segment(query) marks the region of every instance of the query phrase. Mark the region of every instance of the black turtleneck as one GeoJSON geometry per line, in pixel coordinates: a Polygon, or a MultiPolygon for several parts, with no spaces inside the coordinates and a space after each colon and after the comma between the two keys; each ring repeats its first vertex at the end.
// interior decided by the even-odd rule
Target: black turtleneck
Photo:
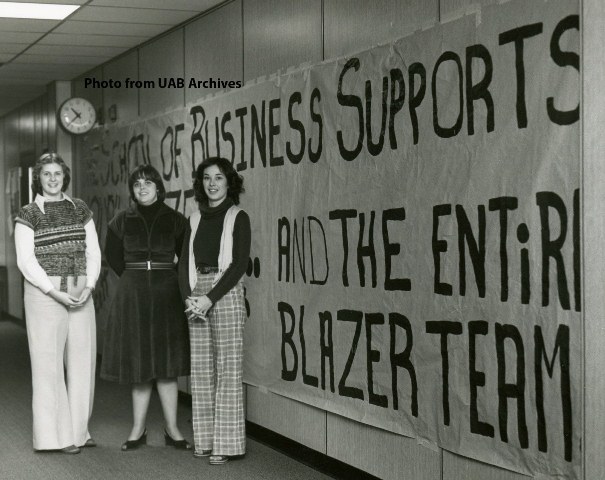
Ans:
{"type": "MultiPolygon", "coordinates": [[[[217,267],[224,219],[227,211],[234,203],[230,198],[226,198],[220,205],[213,207],[206,205],[200,205],[201,218],[197,231],[194,235],[193,249],[197,267],[206,265],[217,267]]],[[[250,251],[251,233],[249,216],[242,210],[235,219],[233,237],[232,263],[215,286],[207,295],[210,300],[215,303],[237,284],[245,272],[248,264],[250,251]]]]}
{"type": "Polygon", "coordinates": [[[194,238],[193,249],[196,262],[196,267],[205,266],[217,267],[220,248],[220,242],[224,219],[227,211],[233,204],[232,199],[226,198],[221,204],[215,207],[204,205],[200,206],[201,219],[196,233],[194,238]]]}
{"type": "Polygon", "coordinates": [[[145,206],[137,203],[136,207],[138,211],[144,219],[146,223],[148,228],[150,228],[152,223],[160,208],[163,202],[158,200],[150,205],[145,206]]]}

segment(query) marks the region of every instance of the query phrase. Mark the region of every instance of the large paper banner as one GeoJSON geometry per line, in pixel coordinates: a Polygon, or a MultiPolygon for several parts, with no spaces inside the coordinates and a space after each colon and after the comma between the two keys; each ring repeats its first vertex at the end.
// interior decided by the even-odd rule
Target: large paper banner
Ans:
{"type": "MultiPolygon", "coordinates": [[[[107,220],[127,203],[126,173],[138,163],[150,162],[162,172],[169,193],[167,203],[189,215],[195,208],[190,173],[205,158],[215,155],[227,156],[246,180],[242,205],[250,214],[253,227],[252,257],[246,278],[249,318],[246,328],[245,381],[332,412],[474,458],[525,473],[579,478],[581,461],[582,340],[580,274],[579,24],[576,1],[522,2],[482,9],[482,13],[431,28],[366,52],[259,80],[253,84],[132,125],[96,132],[87,143],[84,197],[95,210],[102,238],[107,220]]],[[[101,320],[112,290],[107,276],[96,291],[101,320]]]]}

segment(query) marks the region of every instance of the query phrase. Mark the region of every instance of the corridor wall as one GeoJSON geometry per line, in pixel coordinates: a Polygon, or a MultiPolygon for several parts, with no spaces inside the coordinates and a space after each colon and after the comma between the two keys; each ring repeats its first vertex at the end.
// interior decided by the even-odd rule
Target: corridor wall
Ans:
{"type": "MultiPolygon", "coordinates": [[[[72,84],[72,94],[88,98],[105,113],[106,127],[113,126],[108,115],[109,107],[116,105],[117,125],[131,123],[148,116],[182,107],[207,95],[216,93],[219,89],[92,89],[84,87],[85,78],[112,79],[141,79],[163,77],[210,77],[248,81],[302,64],[319,62],[354,53],[439,23],[443,23],[500,2],[493,0],[474,1],[470,0],[384,0],[373,2],[362,0],[232,0],[192,21],[133,50],[84,75],[72,84]]],[[[525,476],[470,459],[413,439],[387,432],[270,392],[266,389],[247,385],[247,419],[312,448],[384,479],[456,479],[519,480],[525,476]]],[[[20,159],[33,145],[37,155],[42,147],[56,143],[53,109],[48,107],[49,97],[44,97],[0,120],[5,160],[4,171],[20,164],[20,159]]],[[[11,313],[20,318],[21,303],[20,278],[16,269],[10,238],[0,229],[0,238],[5,238],[4,249],[11,285],[11,313]]],[[[99,145],[90,144],[86,137],[74,141],[74,194],[79,195],[87,186],[86,171],[77,161],[99,145]]],[[[103,225],[121,205],[114,201],[102,207],[96,215],[103,243],[103,225]]],[[[97,293],[101,302],[110,296],[112,279],[105,266],[103,282],[97,293]]],[[[105,325],[99,324],[99,338],[105,325]]],[[[7,205],[0,204],[5,213],[7,205]]]]}
{"type": "MultiPolygon", "coordinates": [[[[0,264],[7,267],[8,304],[1,308],[15,319],[23,320],[23,279],[17,267],[12,224],[12,215],[7,182],[10,170],[20,168],[22,177],[20,188],[21,199],[27,198],[29,187],[27,183],[28,169],[46,149],[55,150],[60,149],[67,164],[71,166],[71,139],[67,134],[57,129],[55,113],[59,102],[66,98],[70,94],[71,86],[69,82],[62,81],[48,84],[45,94],[15,110],[0,119],[0,171],[1,187],[4,194],[0,196],[0,212],[2,212],[2,224],[0,228],[0,264]]],[[[68,192],[73,191],[71,186],[68,192]]]]}
{"type": "MultiPolygon", "coordinates": [[[[304,2],[268,0],[258,1],[235,0],[227,3],[178,29],[172,31],[81,77],[73,86],[75,94],[89,98],[106,112],[115,104],[118,118],[116,126],[172,110],[214,93],[217,89],[166,88],[114,89],[91,89],[84,86],[86,77],[94,77],[108,81],[113,79],[200,78],[242,79],[248,81],[302,64],[312,64],[343,55],[347,55],[459,16],[480,7],[476,4],[461,2],[409,2],[315,1],[304,2]]],[[[461,457],[432,445],[381,430],[273,393],[264,388],[247,385],[247,419],[323,453],[384,478],[425,479],[442,478],[521,478],[521,475],[461,457]]],[[[101,208],[99,224],[106,222],[118,208],[123,208],[125,199],[117,196],[101,208]]],[[[90,145],[85,141],[76,143],[76,158],[86,158],[90,145]]],[[[107,274],[107,287],[101,286],[99,296],[111,297],[111,274],[107,274]]],[[[84,178],[79,176],[78,184],[86,185],[84,178]]],[[[85,176],[87,169],[81,168],[78,173],[85,176]]],[[[496,2],[484,2],[483,6],[496,2]]]]}
{"type": "MultiPolygon", "coordinates": [[[[176,108],[219,89],[112,89],[94,90],[83,88],[86,76],[107,80],[130,78],[143,80],[156,77],[215,78],[247,81],[304,63],[314,63],[375,45],[438,22],[440,13],[438,0],[388,1],[374,2],[342,0],[327,1],[264,0],[260,1],[236,0],[225,4],[185,26],[160,37],[84,76],[73,84],[73,93],[88,98],[106,112],[111,105],[117,105],[118,123],[128,123],[152,114],[176,108]]],[[[347,419],[253,386],[247,386],[247,419],[325,454],[383,478],[392,479],[440,479],[443,452],[419,445],[416,440],[400,436],[347,419]]],[[[84,158],[84,149],[91,148],[84,142],[76,142],[74,158],[84,158]]],[[[113,214],[114,202],[102,216],[109,218],[113,214]]],[[[111,295],[111,279],[107,288],[107,295],[111,295]]],[[[77,177],[77,185],[84,179],[77,177]]],[[[489,472],[495,468],[484,466],[489,472]]],[[[85,174],[81,168],[77,175],[85,174]]]]}

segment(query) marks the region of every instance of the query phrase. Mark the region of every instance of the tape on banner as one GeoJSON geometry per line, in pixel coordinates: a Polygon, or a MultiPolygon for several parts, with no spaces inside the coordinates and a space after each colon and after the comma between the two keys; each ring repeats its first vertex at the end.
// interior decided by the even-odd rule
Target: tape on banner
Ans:
{"type": "Polygon", "coordinates": [[[435,452],[439,452],[440,450],[439,446],[435,442],[425,438],[419,437],[416,438],[417,444],[435,452]]]}

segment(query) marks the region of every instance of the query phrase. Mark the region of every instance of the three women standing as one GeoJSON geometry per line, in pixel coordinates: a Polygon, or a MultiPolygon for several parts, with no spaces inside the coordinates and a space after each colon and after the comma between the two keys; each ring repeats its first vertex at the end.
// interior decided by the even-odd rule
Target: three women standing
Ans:
{"type": "Polygon", "coordinates": [[[24,291],[24,303],[32,372],[33,445],[35,450],[60,450],[65,453],[79,453],[81,446],[96,446],[87,428],[92,409],[95,381],[96,344],[95,310],[91,296],[100,272],[101,258],[96,231],[90,210],[82,200],[70,198],[64,193],[70,182],[70,169],[56,153],[46,153],[39,158],[33,170],[32,190],[36,193],[35,200],[21,209],[16,219],[15,240],[18,266],[25,278],[24,291]]]}
{"type": "Polygon", "coordinates": [[[202,162],[196,169],[194,183],[195,198],[200,208],[190,218],[190,228],[185,239],[179,266],[179,282],[188,313],[191,348],[191,385],[195,456],[210,456],[210,464],[225,464],[230,456],[245,454],[245,425],[242,377],[243,333],[246,316],[243,287],[241,281],[249,260],[251,235],[249,216],[237,205],[243,189],[243,179],[235,171],[229,161],[223,158],[213,157],[202,162]]]}
{"type": "Polygon", "coordinates": [[[131,450],[146,442],[147,432],[145,423],[153,382],[156,382],[165,421],[165,443],[180,449],[190,449],[191,445],[183,437],[177,425],[177,410],[178,398],[177,377],[189,375],[190,361],[187,325],[178,285],[175,256],[180,254],[187,227],[187,221],[185,217],[164,204],[165,190],[160,174],[151,165],[141,165],[132,172],[128,181],[130,196],[135,205],[117,214],[109,223],[105,251],[108,263],[120,278],[109,312],[105,335],[101,373],[101,378],[132,385],[133,426],[127,440],[122,446],[122,450],[131,450]]]}
{"type": "MultiPolygon", "coordinates": [[[[122,450],[131,450],[146,442],[146,416],[152,389],[152,381],[156,382],[165,418],[165,443],[180,449],[191,449],[177,427],[177,377],[190,373],[189,341],[181,294],[185,300],[191,346],[191,376],[196,456],[210,456],[210,464],[224,464],[230,457],[245,454],[245,426],[242,377],[243,331],[246,315],[242,278],[248,264],[251,238],[249,217],[238,205],[244,182],[225,158],[212,158],[203,162],[195,171],[194,192],[200,209],[190,217],[190,229],[184,216],[163,204],[165,189],[158,171],[149,165],[138,166],[129,177],[129,190],[134,206],[117,214],[109,223],[105,253],[110,266],[120,277],[115,296],[110,307],[105,337],[101,377],[132,385],[133,426],[122,450]],[[178,278],[174,259],[182,250],[178,278]]],[[[94,307],[91,295],[100,271],[100,252],[92,214],[84,202],[64,195],[70,180],[70,170],[57,154],[44,154],[36,164],[32,188],[37,194],[35,201],[19,211],[15,232],[18,265],[26,279],[24,299],[32,369],[35,450],[59,449],[66,453],[79,453],[79,446],[95,446],[87,429],[93,402],[96,349],[96,333],[94,307]]]]}

